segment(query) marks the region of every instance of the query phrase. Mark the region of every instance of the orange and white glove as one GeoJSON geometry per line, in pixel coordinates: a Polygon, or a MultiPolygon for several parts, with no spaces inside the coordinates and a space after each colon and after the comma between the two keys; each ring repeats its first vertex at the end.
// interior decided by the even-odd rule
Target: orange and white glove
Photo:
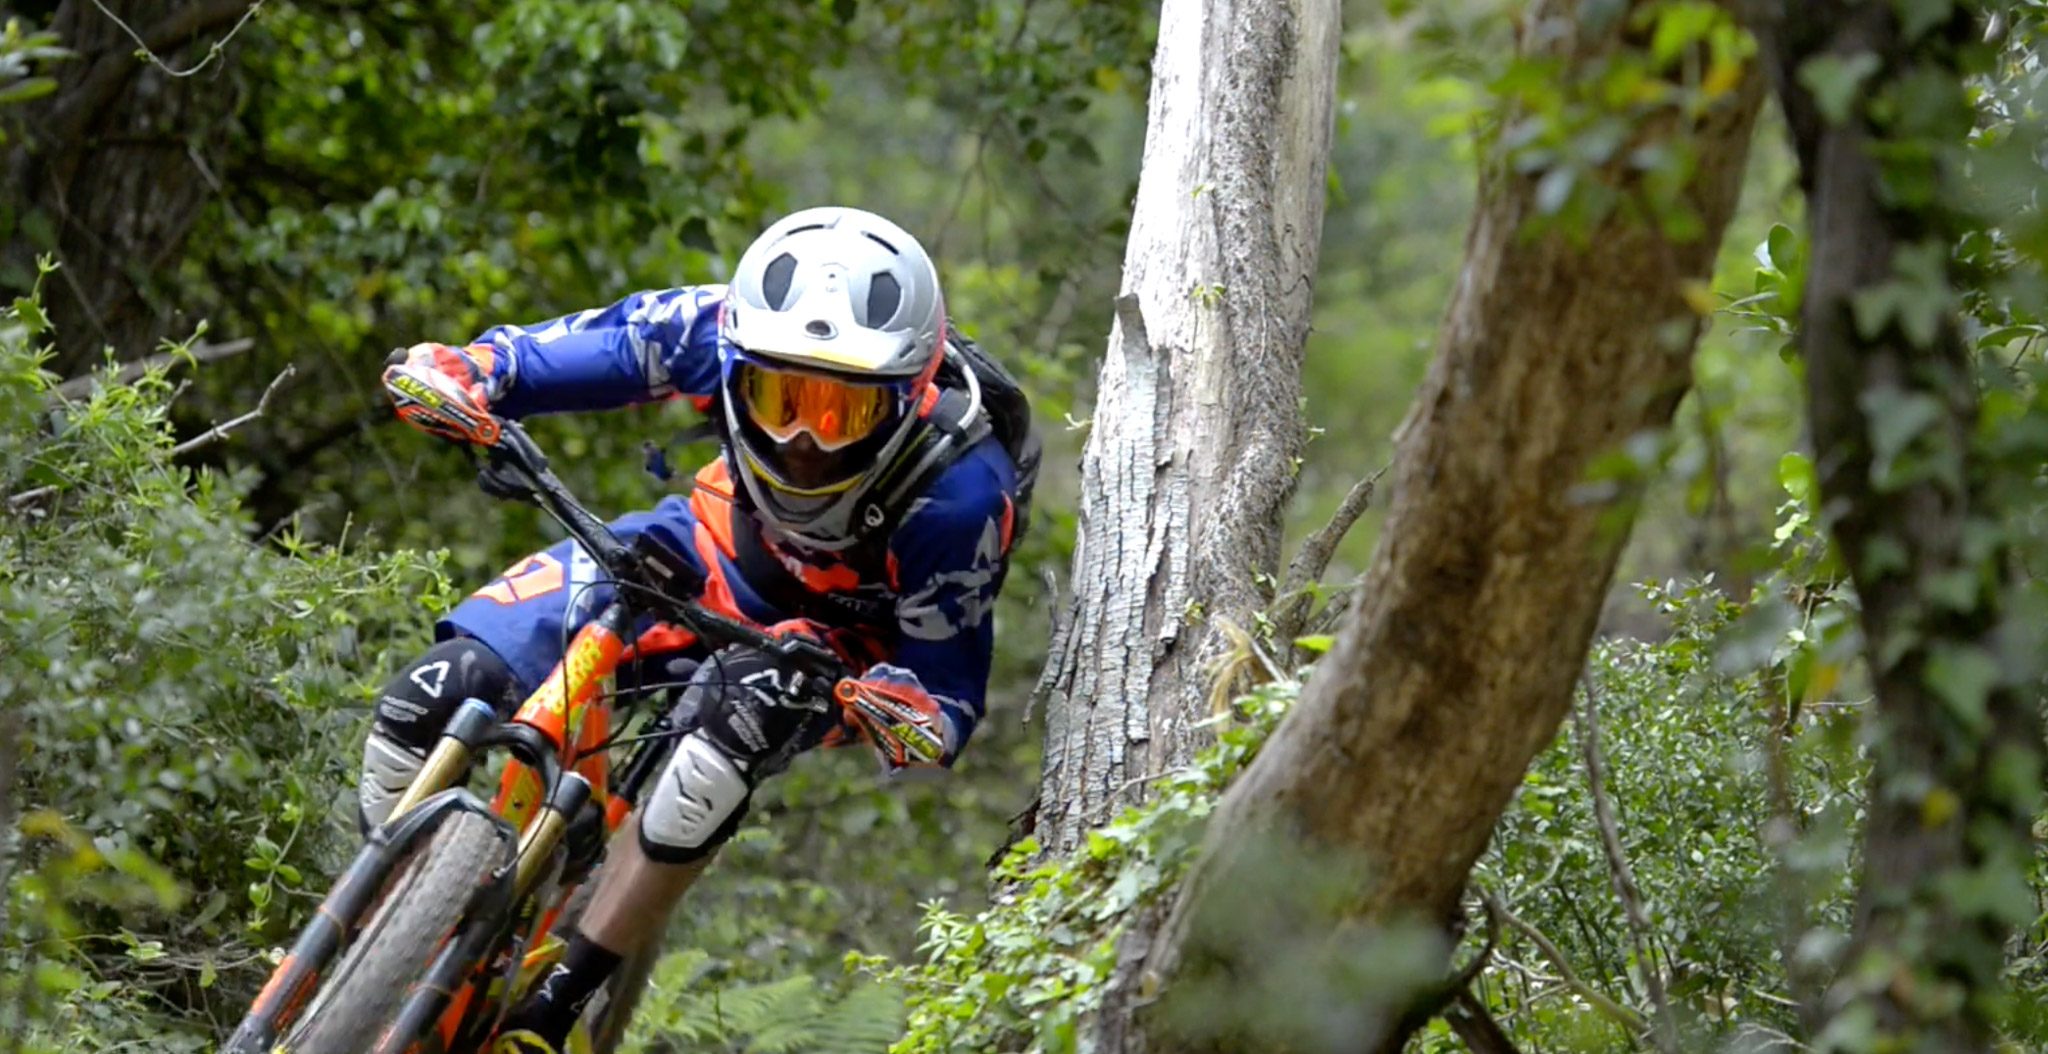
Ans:
{"type": "Polygon", "coordinates": [[[502,383],[493,373],[498,361],[495,348],[484,344],[459,347],[434,343],[423,343],[392,353],[382,380],[400,418],[420,430],[454,441],[488,446],[496,443],[500,429],[490,415],[490,405],[502,383]]]}
{"type": "Polygon", "coordinates": [[[888,769],[949,765],[962,745],[960,732],[944,700],[927,692],[912,672],[886,664],[873,667],[862,678],[841,680],[834,691],[847,720],[873,746],[888,769]]]}

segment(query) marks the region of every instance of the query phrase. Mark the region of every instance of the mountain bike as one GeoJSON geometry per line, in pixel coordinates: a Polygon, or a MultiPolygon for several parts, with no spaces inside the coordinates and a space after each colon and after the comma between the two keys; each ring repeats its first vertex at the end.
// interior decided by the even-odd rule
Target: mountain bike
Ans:
{"type": "Polygon", "coordinates": [[[493,496],[536,504],[562,525],[613,586],[615,597],[575,633],[554,669],[506,720],[482,699],[463,702],[387,821],[375,829],[276,967],[222,1054],[469,1054],[487,1044],[509,1006],[559,959],[562,941],[550,938],[576,891],[680,734],[672,709],[648,714],[632,734],[614,734],[613,675],[650,641],[634,631],[651,617],[666,649],[745,647],[771,655],[787,675],[787,691],[831,723],[867,704],[840,655],[801,634],[779,637],[698,604],[705,582],[696,566],[645,533],[627,545],[574,498],[521,427],[454,396],[404,364],[392,365],[383,383],[406,422],[483,455],[478,482],[493,496]],[[471,774],[496,751],[510,756],[488,804],[466,786],[471,774]],[[632,748],[615,775],[610,753],[632,748]],[[581,847],[572,830],[597,833],[581,847]]]}

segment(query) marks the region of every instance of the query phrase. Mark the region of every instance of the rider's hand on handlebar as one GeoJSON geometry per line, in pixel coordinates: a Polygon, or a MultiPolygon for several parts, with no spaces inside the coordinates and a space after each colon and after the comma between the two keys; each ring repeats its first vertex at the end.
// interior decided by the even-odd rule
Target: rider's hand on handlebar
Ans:
{"type": "Polygon", "coordinates": [[[498,380],[492,375],[497,364],[497,349],[490,344],[480,343],[463,347],[428,342],[416,344],[392,355],[392,364],[402,363],[443,374],[465,389],[479,406],[487,406],[497,395],[498,380]]]}
{"type": "Polygon", "coordinates": [[[914,677],[896,675],[894,667],[880,666],[862,678],[841,680],[834,691],[846,721],[874,747],[884,764],[891,769],[945,765],[958,748],[953,725],[938,702],[918,684],[914,677]]]}
{"type": "Polygon", "coordinates": [[[501,431],[489,410],[496,383],[491,374],[494,351],[488,344],[462,348],[424,342],[392,354],[382,380],[400,418],[420,430],[453,441],[484,446],[496,445],[501,431]]]}
{"type": "Polygon", "coordinates": [[[941,764],[955,751],[952,726],[935,700],[911,677],[895,677],[884,664],[888,651],[870,636],[798,618],[768,626],[768,634],[778,638],[801,637],[833,650],[849,669],[833,687],[831,700],[839,706],[842,724],[827,736],[823,745],[836,746],[863,739],[870,743],[889,769],[941,764]]]}

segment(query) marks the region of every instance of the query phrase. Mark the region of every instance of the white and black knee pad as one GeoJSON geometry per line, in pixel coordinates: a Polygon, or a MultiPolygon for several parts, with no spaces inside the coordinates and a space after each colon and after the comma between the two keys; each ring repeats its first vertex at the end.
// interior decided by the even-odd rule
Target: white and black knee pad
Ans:
{"type": "Polygon", "coordinates": [[[647,798],[641,815],[639,836],[642,850],[651,859],[666,863],[686,863],[703,858],[732,837],[745,815],[753,785],[744,760],[733,757],[698,730],[682,738],[647,798]]]}
{"type": "Polygon", "coordinates": [[[817,743],[837,718],[817,703],[790,698],[787,672],[758,652],[735,648],[723,650],[698,666],[678,708],[691,732],[681,740],[663,772],[645,797],[641,821],[641,847],[651,859],[675,864],[703,858],[732,836],[745,814],[751,789],[786,765],[791,757],[817,743]]]}
{"type": "Polygon", "coordinates": [[[466,698],[480,698],[503,712],[511,705],[517,684],[509,667],[485,646],[470,638],[456,638],[441,642],[396,673],[382,689],[376,707],[376,724],[365,742],[359,803],[365,828],[384,822],[397,799],[410,785],[449,718],[466,698]]]}

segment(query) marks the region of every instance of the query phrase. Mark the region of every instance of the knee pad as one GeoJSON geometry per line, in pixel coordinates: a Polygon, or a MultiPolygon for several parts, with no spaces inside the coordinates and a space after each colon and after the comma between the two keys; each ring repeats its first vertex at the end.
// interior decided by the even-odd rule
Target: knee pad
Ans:
{"type": "Polygon", "coordinates": [[[639,835],[642,851],[651,859],[665,863],[688,863],[705,857],[732,836],[746,813],[752,785],[742,761],[737,761],[704,736],[695,732],[681,739],[642,809],[639,835]]]}
{"type": "Polygon", "coordinates": [[[483,698],[502,712],[509,706],[516,683],[510,670],[492,651],[472,639],[456,638],[437,644],[392,677],[383,688],[376,706],[376,724],[365,741],[359,793],[360,821],[365,830],[386,820],[397,799],[410,785],[450,716],[465,698],[483,698]]]}
{"type": "Polygon", "coordinates": [[[488,702],[503,714],[512,706],[516,683],[511,669],[493,651],[474,639],[459,637],[437,643],[418,658],[399,670],[383,687],[376,706],[377,732],[392,742],[422,753],[431,748],[445,725],[464,699],[474,697],[488,702]]]}

